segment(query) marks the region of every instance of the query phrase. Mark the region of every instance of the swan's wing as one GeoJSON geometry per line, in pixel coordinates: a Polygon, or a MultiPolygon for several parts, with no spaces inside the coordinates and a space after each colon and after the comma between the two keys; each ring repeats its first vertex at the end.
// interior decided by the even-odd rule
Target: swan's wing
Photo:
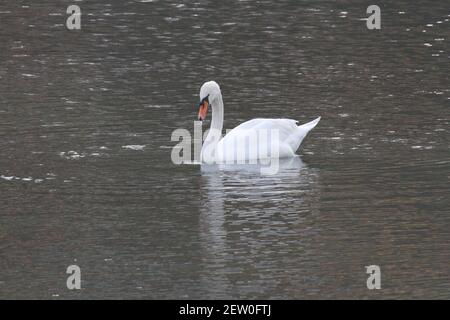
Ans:
{"type": "Polygon", "coordinates": [[[287,119],[253,119],[243,123],[227,133],[219,142],[216,151],[216,156],[220,159],[230,158],[235,159],[240,155],[249,155],[248,158],[263,157],[262,154],[273,156],[271,149],[277,145],[277,157],[289,157],[294,155],[295,150],[286,142],[298,129],[295,120],[287,119]],[[277,131],[274,137],[274,131],[277,131]]]}
{"type": "Polygon", "coordinates": [[[257,118],[245,122],[239,125],[230,131],[225,134],[227,135],[223,138],[231,138],[237,135],[247,135],[249,130],[253,131],[264,130],[270,131],[271,130],[277,130],[278,132],[280,141],[285,141],[290,136],[295,133],[298,128],[297,124],[296,126],[297,121],[290,119],[267,119],[257,118]]]}
{"type": "Polygon", "coordinates": [[[239,154],[251,154],[253,157],[260,154],[261,150],[266,150],[273,156],[272,146],[277,145],[277,154],[280,158],[294,156],[303,139],[310,130],[319,122],[320,118],[303,125],[297,127],[297,121],[290,119],[262,119],[258,118],[243,123],[227,133],[218,143],[216,156],[220,159],[230,158],[234,159],[239,154]],[[238,142],[248,139],[249,144],[239,144],[238,142]],[[277,136],[273,135],[274,130],[277,131],[277,136]],[[257,141],[253,144],[249,141],[257,141]]]}

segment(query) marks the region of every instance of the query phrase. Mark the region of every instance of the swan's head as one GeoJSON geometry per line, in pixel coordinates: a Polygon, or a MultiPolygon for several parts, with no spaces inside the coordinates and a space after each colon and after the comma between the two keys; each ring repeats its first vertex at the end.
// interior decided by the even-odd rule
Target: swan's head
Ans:
{"type": "Polygon", "coordinates": [[[221,93],[219,85],[214,81],[208,81],[203,84],[200,90],[200,95],[199,93],[200,98],[198,118],[201,122],[205,119],[207,114],[208,108],[211,104],[211,106],[215,105],[216,100],[220,97],[221,93]]]}

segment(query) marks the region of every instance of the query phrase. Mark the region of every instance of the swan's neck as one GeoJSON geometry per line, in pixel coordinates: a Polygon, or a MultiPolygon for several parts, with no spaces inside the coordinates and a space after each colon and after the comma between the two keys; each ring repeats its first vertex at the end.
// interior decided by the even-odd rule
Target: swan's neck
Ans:
{"type": "Polygon", "coordinates": [[[223,101],[220,93],[217,98],[211,103],[212,107],[212,119],[210,129],[208,134],[203,144],[202,149],[203,158],[208,159],[206,158],[214,157],[214,154],[217,144],[221,138],[223,126],[224,112],[223,101]]]}
{"type": "MultiPolygon", "coordinates": [[[[221,133],[223,128],[224,110],[222,97],[223,96],[219,95],[214,105],[212,105],[212,118],[211,125],[210,129],[216,130],[220,132],[221,133]]],[[[208,137],[210,136],[209,134],[208,137]]]]}

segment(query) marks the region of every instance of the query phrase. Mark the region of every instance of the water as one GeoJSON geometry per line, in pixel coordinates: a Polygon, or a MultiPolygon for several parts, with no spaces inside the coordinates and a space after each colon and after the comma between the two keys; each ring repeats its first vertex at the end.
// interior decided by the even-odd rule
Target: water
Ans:
{"type": "Polygon", "coordinates": [[[0,270],[0,298],[334,298],[450,298],[449,128],[449,3],[432,1],[381,3],[382,30],[368,31],[365,25],[367,3],[356,1],[276,1],[189,2],[149,1],[76,1],[82,11],[82,30],[69,32],[65,27],[66,5],[58,1],[5,1],[0,6],[0,270]],[[262,177],[258,172],[238,168],[226,170],[198,165],[173,165],[170,160],[172,131],[178,127],[193,131],[200,84],[212,78],[221,84],[225,106],[225,129],[255,117],[285,117],[307,122],[320,115],[322,120],[301,145],[300,158],[284,164],[278,175],[262,177]],[[66,268],[73,263],[82,268],[82,291],[66,289],[66,268]],[[382,273],[382,290],[367,290],[365,265],[380,265],[382,273]]]}

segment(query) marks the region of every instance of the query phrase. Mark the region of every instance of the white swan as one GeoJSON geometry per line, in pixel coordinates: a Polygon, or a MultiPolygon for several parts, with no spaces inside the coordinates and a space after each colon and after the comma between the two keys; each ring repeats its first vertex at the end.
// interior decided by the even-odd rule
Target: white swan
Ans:
{"type": "Polygon", "coordinates": [[[231,163],[236,162],[241,163],[250,160],[293,157],[307,133],[315,127],[320,120],[320,117],[299,127],[296,120],[288,119],[252,119],[241,124],[229,132],[222,138],[224,111],[222,96],[219,85],[214,81],[210,81],[203,84],[200,90],[200,98],[198,118],[202,122],[206,117],[209,105],[212,109],[212,117],[211,126],[202,147],[200,156],[202,162],[211,163],[231,163]]]}

